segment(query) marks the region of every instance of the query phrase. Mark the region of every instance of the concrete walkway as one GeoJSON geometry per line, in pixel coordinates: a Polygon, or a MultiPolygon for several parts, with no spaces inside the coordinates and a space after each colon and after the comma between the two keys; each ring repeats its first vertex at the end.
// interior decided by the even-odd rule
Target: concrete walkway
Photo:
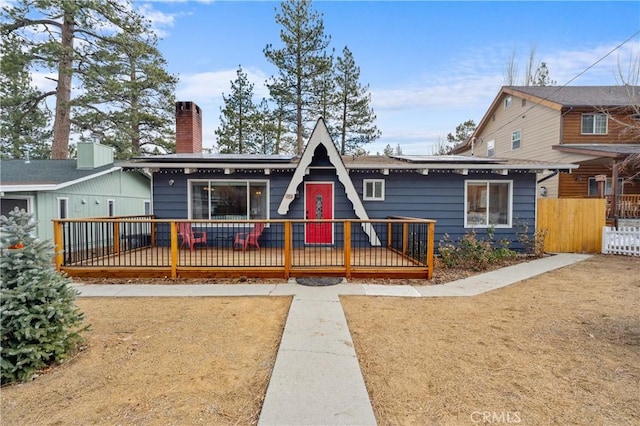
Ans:
{"type": "Polygon", "coordinates": [[[560,254],[516,265],[442,285],[426,286],[407,286],[339,284],[327,287],[306,287],[293,283],[268,285],[74,285],[82,297],[163,297],[202,296],[294,296],[259,420],[259,425],[375,425],[376,422],[340,302],[339,295],[356,295],[410,297],[439,297],[472,296],[496,289],[587,259],[589,255],[560,254]]]}

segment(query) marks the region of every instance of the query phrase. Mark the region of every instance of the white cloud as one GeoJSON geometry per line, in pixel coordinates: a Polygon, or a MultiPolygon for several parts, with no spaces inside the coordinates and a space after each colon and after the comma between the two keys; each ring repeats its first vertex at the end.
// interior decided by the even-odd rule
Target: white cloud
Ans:
{"type": "Polygon", "coordinates": [[[168,34],[168,28],[173,28],[177,14],[165,13],[155,9],[154,9],[152,5],[147,3],[144,3],[137,8],[137,13],[149,20],[151,24],[151,28],[159,38],[165,38],[168,34]]]}

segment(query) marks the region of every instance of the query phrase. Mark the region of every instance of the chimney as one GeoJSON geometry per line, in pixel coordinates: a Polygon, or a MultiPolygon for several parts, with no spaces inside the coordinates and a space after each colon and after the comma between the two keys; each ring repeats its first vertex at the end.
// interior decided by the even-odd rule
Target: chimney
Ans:
{"type": "Polygon", "coordinates": [[[176,102],[176,154],[198,153],[202,153],[202,114],[201,110],[195,103],[188,101],[176,102]]]}

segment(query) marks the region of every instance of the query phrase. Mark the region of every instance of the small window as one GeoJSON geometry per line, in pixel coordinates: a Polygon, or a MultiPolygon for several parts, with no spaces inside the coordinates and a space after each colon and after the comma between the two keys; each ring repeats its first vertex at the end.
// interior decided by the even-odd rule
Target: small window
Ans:
{"type": "Polygon", "coordinates": [[[68,218],[68,198],[59,198],[57,199],[58,209],[58,218],[60,219],[64,219],[68,218]]]}
{"type": "MultiPolygon", "coordinates": [[[[600,196],[598,188],[598,183],[594,177],[590,177],[588,185],[588,197],[598,197],[600,196]]],[[[611,195],[612,191],[612,178],[607,178],[604,189],[605,193],[604,195],[611,195]]],[[[617,192],[619,194],[623,194],[624,179],[620,178],[618,179],[617,192]]]]}
{"type": "Polygon", "coordinates": [[[512,98],[511,96],[507,96],[504,101],[504,108],[508,108],[512,103],[512,98]]]}
{"type": "Polygon", "coordinates": [[[512,150],[515,150],[520,149],[521,145],[521,132],[522,131],[519,130],[512,132],[512,142],[511,140],[512,146],[512,150]]]}
{"type": "Polygon", "coordinates": [[[17,207],[20,210],[24,210],[29,213],[32,213],[32,206],[31,208],[32,199],[29,197],[24,197],[16,196],[18,197],[11,196],[13,197],[4,197],[0,199],[0,214],[6,216],[17,207]]]}
{"type": "Polygon", "coordinates": [[[151,215],[151,204],[150,200],[144,200],[144,215],[151,215]]]}
{"type": "Polygon", "coordinates": [[[601,134],[603,135],[608,133],[608,118],[607,114],[583,114],[582,119],[581,134],[601,134]]]}
{"type": "Polygon", "coordinates": [[[465,227],[511,227],[512,205],[512,185],[511,181],[465,181],[465,227]]]}
{"type": "Polygon", "coordinates": [[[109,199],[108,201],[107,199],[108,207],[108,216],[111,217],[115,216],[115,200],[111,199],[109,199]]]}
{"type": "Polygon", "coordinates": [[[493,157],[495,154],[495,140],[491,140],[487,142],[487,156],[489,157],[493,157]]]}
{"type": "Polygon", "coordinates": [[[363,200],[368,201],[384,201],[385,193],[384,195],[385,190],[384,185],[384,180],[378,179],[364,179],[363,182],[364,189],[363,192],[363,200]]]}

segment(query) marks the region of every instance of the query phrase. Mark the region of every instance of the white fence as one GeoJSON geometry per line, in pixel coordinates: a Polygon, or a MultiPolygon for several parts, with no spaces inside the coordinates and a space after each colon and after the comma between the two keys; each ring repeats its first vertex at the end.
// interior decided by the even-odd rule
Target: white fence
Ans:
{"type": "Polygon", "coordinates": [[[617,228],[611,227],[603,227],[602,236],[602,253],[607,254],[619,254],[636,256],[640,256],[640,227],[621,227],[617,228]]]}

